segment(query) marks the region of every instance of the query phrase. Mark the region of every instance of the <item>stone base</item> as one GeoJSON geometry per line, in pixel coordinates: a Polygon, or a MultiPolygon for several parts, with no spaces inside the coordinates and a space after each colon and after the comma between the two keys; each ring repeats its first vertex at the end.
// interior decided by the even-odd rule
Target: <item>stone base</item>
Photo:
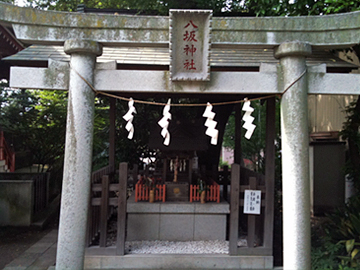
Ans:
{"type": "MultiPolygon", "coordinates": [[[[273,256],[234,256],[214,254],[189,255],[175,254],[152,254],[146,255],[146,254],[118,256],[110,255],[90,255],[96,250],[87,249],[85,257],[85,262],[84,269],[175,269],[199,269],[203,270],[212,269],[273,269],[273,256]]],[[[111,249],[107,247],[108,253],[111,253],[111,249]]],[[[115,248],[113,248],[113,252],[115,252],[115,248]]]]}
{"type": "Polygon", "coordinates": [[[127,204],[127,211],[128,215],[127,224],[127,241],[154,240],[184,241],[199,240],[225,240],[226,234],[226,217],[229,212],[229,205],[227,202],[215,203],[208,203],[204,204],[193,202],[170,202],[162,203],[134,202],[134,198],[130,197],[127,204]]]}

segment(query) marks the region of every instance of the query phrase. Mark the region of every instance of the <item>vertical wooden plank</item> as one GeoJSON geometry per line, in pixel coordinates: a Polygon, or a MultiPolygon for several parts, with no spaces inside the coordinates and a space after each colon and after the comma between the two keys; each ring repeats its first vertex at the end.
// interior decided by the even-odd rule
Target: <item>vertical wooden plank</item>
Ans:
{"type": "Polygon", "coordinates": [[[121,256],[125,254],[125,235],[126,221],[127,193],[127,179],[128,167],[127,163],[120,163],[119,170],[119,187],[118,206],[118,210],[117,231],[116,254],[121,256]]]}
{"type": "Polygon", "coordinates": [[[136,183],[135,188],[135,202],[137,202],[139,197],[139,189],[138,191],[139,187],[139,183],[136,183]]]}
{"type": "MultiPolygon", "coordinates": [[[[92,200],[91,195],[90,196],[89,205],[87,221],[87,225],[86,242],[86,247],[90,246],[91,242],[91,238],[93,225],[92,214],[93,209],[92,204],[92,200]]],[[[91,193],[93,192],[89,193],[91,194],[91,193]]]]}
{"type": "Polygon", "coordinates": [[[109,119],[110,123],[109,134],[109,165],[113,170],[115,167],[115,129],[116,119],[115,115],[116,111],[116,99],[110,97],[110,106],[109,119]]]}
{"type": "Polygon", "coordinates": [[[229,255],[236,256],[237,254],[238,231],[239,225],[239,206],[240,200],[239,196],[240,188],[240,165],[236,163],[232,164],[231,175],[231,188],[230,193],[231,197],[230,204],[230,215],[229,238],[229,255]]]}
{"type": "Polygon", "coordinates": [[[50,172],[48,173],[46,173],[46,206],[50,205],[49,204],[50,188],[50,172]]]}
{"type": "MultiPolygon", "coordinates": [[[[254,248],[255,236],[255,220],[256,216],[252,214],[248,214],[248,219],[247,238],[247,244],[249,248],[254,248]]],[[[255,177],[250,177],[249,180],[249,185],[251,190],[255,190],[257,186],[257,182],[255,177]]]]}
{"type": "Polygon", "coordinates": [[[220,203],[220,186],[218,186],[217,195],[217,203],[220,203]]]}
{"type": "Polygon", "coordinates": [[[243,163],[242,158],[241,142],[242,138],[241,134],[242,128],[242,124],[241,117],[242,119],[241,112],[241,108],[242,104],[238,103],[240,104],[236,104],[234,108],[235,108],[235,140],[234,159],[234,163],[241,165],[243,163]]]}
{"type": "Polygon", "coordinates": [[[266,189],[265,202],[264,232],[264,247],[273,249],[273,239],[274,205],[274,197],[275,175],[275,150],[276,128],[275,123],[276,119],[276,115],[275,98],[267,99],[266,128],[266,135],[265,158],[265,185],[266,189]]]}
{"type": "Polygon", "coordinates": [[[100,239],[99,243],[100,247],[106,247],[107,232],[108,218],[108,212],[109,206],[108,208],[109,190],[109,176],[105,174],[102,178],[102,189],[101,202],[100,223],[100,239]]]}
{"type": "Polygon", "coordinates": [[[165,202],[166,196],[166,187],[167,186],[163,185],[163,202],[165,202]]]}

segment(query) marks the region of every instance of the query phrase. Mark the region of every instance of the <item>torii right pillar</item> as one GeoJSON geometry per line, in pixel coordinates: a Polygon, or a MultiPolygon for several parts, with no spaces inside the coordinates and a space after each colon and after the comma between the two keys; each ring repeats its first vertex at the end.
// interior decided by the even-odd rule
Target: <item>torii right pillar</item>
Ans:
{"type": "Polygon", "coordinates": [[[293,84],[283,95],[281,101],[281,129],[282,151],[283,205],[283,227],[284,269],[301,270],[311,270],[311,243],[310,220],[310,193],[309,170],[309,144],[308,121],[308,103],[307,99],[308,91],[307,74],[303,72],[306,70],[306,56],[311,55],[311,47],[309,44],[300,42],[286,42],[281,44],[275,51],[275,57],[280,59],[283,84],[285,88],[293,84]],[[294,81],[301,77],[297,82],[294,81]]]}

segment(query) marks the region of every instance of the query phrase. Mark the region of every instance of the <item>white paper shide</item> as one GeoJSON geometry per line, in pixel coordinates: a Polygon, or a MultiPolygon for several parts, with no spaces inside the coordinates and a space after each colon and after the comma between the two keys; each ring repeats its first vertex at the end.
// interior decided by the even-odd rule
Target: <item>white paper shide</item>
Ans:
{"type": "Polygon", "coordinates": [[[207,119],[204,125],[207,127],[205,134],[211,137],[211,144],[215,145],[217,144],[218,136],[218,130],[215,128],[217,124],[217,122],[213,120],[215,116],[215,113],[213,112],[212,111],[213,106],[208,102],[205,110],[203,114],[203,117],[206,117],[207,119]]]}
{"type": "Polygon", "coordinates": [[[169,145],[170,141],[170,134],[168,130],[169,122],[170,119],[171,121],[170,107],[171,99],[168,99],[168,101],[163,110],[163,115],[162,119],[158,122],[159,126],[162,128],[161,135],[164,139],[164,140],[163,144],[167,146],[169,145]]]}
{"type": "Polygon", "coordinates": [[[129,132],[128,137],[128,139],[132,140],[134,133],[134,127],[132,123],[134,117],[133,113],[136,113],[136,110],[134,106],[134,101],[131,97],[130,100],[128,103],[129,110],[128,111],[123,117],[124,120],[128,122],[127,123],[125,127],[128,132],[129,132]]]}
{"type": "Polygon", "coordinates": [[[245,101],[242,110],[246,112],[245,113],[242,119],[245,122],[243,126],[247,131],[245,135],[245,138],[250,139],[256,127],[257,126],[253,124],[254,119],[255,119],[251,114],[254,110],[255,109],[251,107],[251,104],[249,100],[245,99],[245,101]]]}

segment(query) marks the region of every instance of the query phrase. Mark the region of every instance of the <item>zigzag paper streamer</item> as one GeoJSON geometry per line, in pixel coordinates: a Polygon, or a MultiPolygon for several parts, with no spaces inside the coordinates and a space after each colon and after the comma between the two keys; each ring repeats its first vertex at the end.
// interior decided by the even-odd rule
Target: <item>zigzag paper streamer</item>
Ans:
{"type": "Polygon", "coordinates": [[[170,134],[168,130],[169,122],[170,119],[171,121],[170,106],[171,99],[169,99],[163,110],[163,116],[162,118],[158,123],[162,129],[161,134],[164,139],[164,145],[169,145],[170,141],[170,134]]]}
{"type": "Polygon", "coordinates": [[[132,140],[134,133],[134,127],[132,123],[133,119],[134,118],[133,113],[136,113],[136,110],[134,106],[134,101],[131,97],[130,100],[128,103],[129,110],[128,111],[123,117],[124,120],[128,122],[127,123],[125,127],[128,132],[129,132],[128,137],[128,139],[132,140]]]}
{"type": "Polygon", "coordinates": [[[203,114],[203,117],[207,117],[207,119],[204,125],[207,127],[208,127],[205,133],[207,135],[211,137],[211,144],[215,145],[217,144],[218,136],[218,130],[216,129],[215,128],[217,124],[217,122],[213,120],[215,116],[215,113],[213,112],[212,111],[213,106],[208,102],[205,110],[203,114]]]}
{"type": "Polygon", "coordinates": [[[245,101],[242,110],[246,112],[245,113],[242,119],[242,120],[246,121],[245,122],[243,126],[247,131],[245,135],[245,138],[250,139],[256,127],[257,126],[253,124],[254,119],[255,119],[251,114],[254,110],[255,109],[251,107],[251,102],[245,98],[245,101]]]}

